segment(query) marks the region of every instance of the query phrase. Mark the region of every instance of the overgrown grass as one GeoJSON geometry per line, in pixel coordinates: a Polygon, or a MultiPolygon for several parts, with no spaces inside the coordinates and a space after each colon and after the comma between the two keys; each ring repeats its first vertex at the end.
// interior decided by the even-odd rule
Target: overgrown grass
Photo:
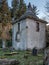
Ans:
{"type": "Polygon", "coordinates": [[[41,53],[36,56],[34,56],[30,53],[27,53],[31,51],[13,51],[15,52],[19,53],[18,54],[7,56],[3,54],[6,54],[11,53],[8,49],[5,53],[4,51],[0,49],[0,58],[6,58],[11,59],[15,59],[19,61],[20,61],[20,65],[43,65],[43,53],[41,53]],[[28,58],[25,58],[24,55],[27,55],[28,58]]]}

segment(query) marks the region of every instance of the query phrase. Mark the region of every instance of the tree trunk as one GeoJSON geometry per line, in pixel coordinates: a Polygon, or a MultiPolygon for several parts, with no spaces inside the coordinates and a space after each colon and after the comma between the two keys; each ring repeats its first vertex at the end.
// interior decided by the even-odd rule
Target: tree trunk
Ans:
{"type": "Polygon", "coordinates": [[[2,48],[6,48],[6,44],[5,40],[2,40],[2,48]]]}

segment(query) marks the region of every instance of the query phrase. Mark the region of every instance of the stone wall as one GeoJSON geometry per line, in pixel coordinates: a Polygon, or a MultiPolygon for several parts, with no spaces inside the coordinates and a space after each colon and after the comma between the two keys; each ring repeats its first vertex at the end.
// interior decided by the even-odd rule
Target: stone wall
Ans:
{"type": "Polygon", "coordinates": [[[7,59],[0,59],[0,65],[19,65],[19,61],[17,61],[14,59],[9,60],[7,59]]]}

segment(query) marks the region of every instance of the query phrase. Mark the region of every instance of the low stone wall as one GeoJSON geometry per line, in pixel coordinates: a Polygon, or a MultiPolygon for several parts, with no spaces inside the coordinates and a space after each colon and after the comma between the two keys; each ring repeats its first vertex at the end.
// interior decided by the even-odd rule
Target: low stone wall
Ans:
{"type": "Polygon", "coordinates": [[[11,60],[7,59],[0,59],[0,65],[19,65],[20,62],[15,60],[16,59],[9,59],[11,60]]]}

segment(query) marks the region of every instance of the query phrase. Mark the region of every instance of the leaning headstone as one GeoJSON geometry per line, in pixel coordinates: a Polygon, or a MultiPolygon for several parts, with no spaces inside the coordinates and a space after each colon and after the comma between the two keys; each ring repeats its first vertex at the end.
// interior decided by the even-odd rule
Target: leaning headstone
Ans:
{"type": "Polygon", "coordinates": [[[32,53],[33,56],[36,56],[37,54],[37,49],[35,48],[33,48],[32,53]]]}

